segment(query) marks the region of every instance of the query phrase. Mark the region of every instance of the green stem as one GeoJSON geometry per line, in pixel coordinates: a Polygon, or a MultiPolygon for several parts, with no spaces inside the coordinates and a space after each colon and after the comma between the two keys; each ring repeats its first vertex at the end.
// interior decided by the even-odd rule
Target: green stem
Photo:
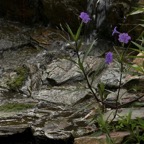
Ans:
{"type": "Polygon", "coordinates": [[[86,80],[88,88],[89,88],[95,98],[98,103],[102,101],[100,100],[99,100],[92,88],[91,84],[90,83],[87,75],[83,66],[83,62],[82,64],[81,60],[78,49],[77,45],[78,47],[77,41],[75,41],[76,52],[78,59],[78,65],[80,66],[81,64],[81,67],[80,68],[86,80]]]}
{"type": "MultiPolygon", "coordinates": [[[[125,49],[122,54],[121,56],[120,54],[120,61],[119,59],[120,63],[120,75],[119,82],[118,91],[116,99],[116,108],[113,119],[112,118],[111,123],[115,118],[117,114],[119,107],[119,102],[120,92],[122,84],[123,68],[124,70],[123,65],[123,60],[126,50],[127,49],[125,49]]],[[[124,48],[124,43],[122,45],[124,48]]]]}

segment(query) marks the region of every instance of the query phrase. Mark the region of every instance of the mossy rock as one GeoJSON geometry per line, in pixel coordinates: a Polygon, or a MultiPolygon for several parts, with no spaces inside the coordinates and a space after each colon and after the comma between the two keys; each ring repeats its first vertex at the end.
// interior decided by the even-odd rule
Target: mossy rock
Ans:
{"type": "Polygon", "coordinates": [[[9,112],[20,111],[33,108],[34,106],[34,104],[31,104],[27,103],[29,104],[21,103],[7,103],[0,106],[0,111],[5,112],[9,112]]]}
{"type": "Polygon", "coordinates": [[[8,87],[9,85],[10,90],[12,90],[17,91],[24,83],[27,78],[29,70],[27,67],[21,66],[23,67],[19,67],[15,70],[17,74],[18,75],[14,78],[10,79],[7,83],[8,87]]]}

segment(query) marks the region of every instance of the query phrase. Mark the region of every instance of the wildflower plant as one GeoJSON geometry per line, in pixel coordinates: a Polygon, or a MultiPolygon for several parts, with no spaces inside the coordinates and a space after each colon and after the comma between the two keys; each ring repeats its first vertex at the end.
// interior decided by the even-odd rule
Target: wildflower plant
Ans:
{"type": "MultiPolygon", "coordinates": [[[[96,88],[94,88],[91,82],[90,82],[88,74],[86,72],[84,65],[84,61],[92,49],[95,42],[95,40],[92,42],[90,46],[85,53],[83,57],[81,57],[79,52],[81,48],[82,44],[82,41],[80,36],[83,24],[86,24],[90,22],[92,20],[86,12],[81,12],[80,16],[78,17],[81,19],[81,23],[75,35],[67,24],[68,33],[69,32],[71,37],[74,42],[74,47],[77,57],[77,62],[72,60],[79,68],[81,71],[86,81],[88,89],[89,89],[91,93],[94,97],[96,101],[99,105],[102,111],[100,112],[104,112],[106,107],[108,107],[112,109],[115,109],[115,112],[112,120],[109,122],[108,123],[111,123],[115,118],[119,109],[124,107],[135,102],[141,98],[143,97],[143,95],[129,102],[122,104],[119,103],[120,95],[120,90],[122,86],[122,80],[124,69],[124,60],[126,52],[128,48],[123,47],[128,44],[131,40],[131,36],[127,33],[122,33],[117,30],[117,26],[116,28],[115,26],[112,32],[112,35],[118,35],[118,40],[121,44],[123,48],[124,49],[122,53],[120,53],[114,48],[116,52],[117,56],[118,63],[120,64],[120,70],[119,68],[120,73],[118,90],[115,102],[115,105],[111,104],[106,101],[106,97],[104,93],[105,89],[105,86],[102,84],[99,85],[98,90],[99,91],[96,91],[96,88]],[[99,95],[95,94],[97,93],[95,92],[99,92],[99,95]]],[[[98,122],[103,131],[105,131],[107,135],[107,137],[112,144],[114,143],[110,136],[109,132],[110,132],[108,128],[107,129],[107,121],[104,121],[104,120],[101,114],[101,119],[98,119],[98,122]]],[[[105,62],[108,66],[109,65],[113,62],[113,53],[109,51],[109,52],[106,53],[105,58],[105,62]]]]}
{"type": "Polygon", "coordinates": [[[67,25],[68,32],[69,32],[74,42],[74,46],[76,47],[74,47],[78,60],[77,64],[76,62],[75,62],[83,74],[86,80],[88,88],[89,88],[91,92],[94,96],[97,102],[101,102],[101,100],[96,96],[95,91],[94,91],[92,86],[90,82],[87,74],[86,73],[83,63],[85,59],[93,47],[93,46],[95,42],[96,41],[93,41],[89,48],[86,52],[84,56],[83,57],[82,59],[80,56],[79,51],[81,47],[82,43],[81,38],[80,40],[80,35],[83,24],[84,23],[86,24],[91,20],[89,16],[86,12],[81,12],[80,16],[79,16],[81,20],[81,23],[76,33],[77,34],[74,34],[69,26],[67,25]]]}
{"type": "MultiPolygon", "coordinates": [[[[79,52],[81,48],[82,44],[82,41],[80,36],[83,24],[86,24],[90,22],[92,20],[86,12],[81,12],[80,16],[78,17],[81,19],[81,23],[75,35],[67,24],[68,33],[69,32],[71,37],[74,42],[74,44],[73,48],[74,48],[78,59],[76,63],[74,60],[74,63],[78,66],[81,71],[83,75],[86,80],[88,88],[94,97],[95,97],[96,101],[97,102],[103,107],[108,107],[113,109],[117,109],[117,110],[127,104],[123,104],[121,106],[118,102],[119,98],[119,95],[122,84],[122,77],[124,69],[123,63],[124,59],[124,56],[127,49],[124,50],[122,54],[119,54],[117,51],[118,57],[118,61],[120,64],[120,72],[119,85],[118,92],[116,100],[116,105],[112,105],[106,102],[105,99],[104,99],[100,97],[96,94],[95,88],[93,88],[92,84],[89,79],[89,77],[84,67],[84,61],[85,59],[88,55],[92,49],[95,42],[95,40],[92,42],[90,46],[85,53],[83,57],[81,57],[79,52]]],[[[118,34],[119,36],[119,42],[121,42],[122,46],[129,43],[131,39],[131,37],[127,34],[129,33],[122,33],[117,30],[117,27],[115,27],[112,33],[112,35],[118,34]]],[[[107,52],[105,58],[105,63],[109,65],[110,64],[113,62],[113,53],[111,52],[107,52]]]]}

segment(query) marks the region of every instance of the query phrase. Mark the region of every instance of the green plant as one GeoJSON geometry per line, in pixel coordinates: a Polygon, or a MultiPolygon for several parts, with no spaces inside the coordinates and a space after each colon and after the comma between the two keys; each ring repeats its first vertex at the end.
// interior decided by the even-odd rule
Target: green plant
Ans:
{"type": "Polygon", "coordinates": [[[108,121],[104,119],[103,115],[100,111],[100,114],[96,120],[96,121],[98,124],[99,130],[103,132],[104,133],[106,133],[106,138],[107,144],[114,144],[114,140],[111,138],[110,133],[110,132],[112,128],[108,122],[108,121]]]}
{"type": "MultiPolygon", "coordinates": [[[[139,55],[135,56],[129,56],[129,58],[134,58],[138,60],[138,58],[140,63],[138,65],[138,63],[133,65],[129,65],[130,67],[139,73],[144,74],[144,31],[142,30],[141,34],[140,35],[137,40],[137,42],[132,41],[132,44],[136,46],[138,48],[131,48],[132,51],[139,53],[139,55]]],[[[144,14],[144,6],[142,6],[138,7],[134,8],[134,10],[127,16],[142,14],[144,14]]],[[[141,27],[143,29],[144,27],[144,17],[141,18],[143,19],[139,19],[139,21],[140,23],[135,26],[132,30],[138,27],[141,27]]]]}
{"type": "Polygon", "coordinates": [[[130,49],[134,52],[138,52],[139,54],[136,56],[129,56],[129,58],[133,58],[134,59],[133,63],[134,61],[134,64],[128,64],[133,72],[133,73],[137,72],[137,74],[139,74],[144,75],[144,47],[143,46],[138,44],[139,43],[132,42],[133,44],[137,46],[138,49],[134,48],[130,49]]]}
{"type": "Polygon", "coordinates": [[[141,141],[144,141],[144,120],[139,118],[133,119],[132,118],[132,111],[131,111],[127,114],[129,115],[123,116],[124,117],[119,116],[119,120],[118,121],[115,125],[116,126],[114,126],[117,131],[122,131],[126,130],[124,131],[129,131],[130,133],[130,135],[125,139],[123,143],[126,144],[134,142],[140,144],[141,141]]]}

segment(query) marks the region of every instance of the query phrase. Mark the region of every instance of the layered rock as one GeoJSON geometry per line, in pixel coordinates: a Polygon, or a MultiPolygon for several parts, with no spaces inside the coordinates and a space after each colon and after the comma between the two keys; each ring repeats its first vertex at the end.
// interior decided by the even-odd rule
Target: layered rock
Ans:
{"type": "MultiPolygon", "coordinates": [[[[71,48],[66,47],[61,44],[58,37],[59,31],[54,30],[42,27],[35,30],[12,23],[5,23],[5,27],[2,20],[0,30],[4,40],[11,41],[12,45],[4,43],[0,43],[1,50],[0,65],[0,131],[0,140],[4,143],[11,143],[9,142],[25,144],[29,141],[34,144],[45,143],[72,143],[74,138],[72,138],[93,132],[95,129],[95,125],[91,125],[87,129],[87,120],[83,118],[93,109],[97,108],[93,98],[90,94],[83,77],[82,73],[77,72],[79,69],[72,61],[66,59],[71,58],[77,62],[77,59],[74,50],[71,48]],[[21,39],[21,35],[26,37],[26,43],[25,38],[21,39]],[[27,135],[30,135],[30,139],[27,139],[27,135]],[[17,34],[17,33],[19,33],[19,38],[17,34]]],[[[103,62],[103,58],[98,58],[94,56],[88,56],[84,62],[84,66],[89,74],[95,71],[103,62]]],[[[81,52],[81,56],[83,56],[83,52],[81,52]]]]}

